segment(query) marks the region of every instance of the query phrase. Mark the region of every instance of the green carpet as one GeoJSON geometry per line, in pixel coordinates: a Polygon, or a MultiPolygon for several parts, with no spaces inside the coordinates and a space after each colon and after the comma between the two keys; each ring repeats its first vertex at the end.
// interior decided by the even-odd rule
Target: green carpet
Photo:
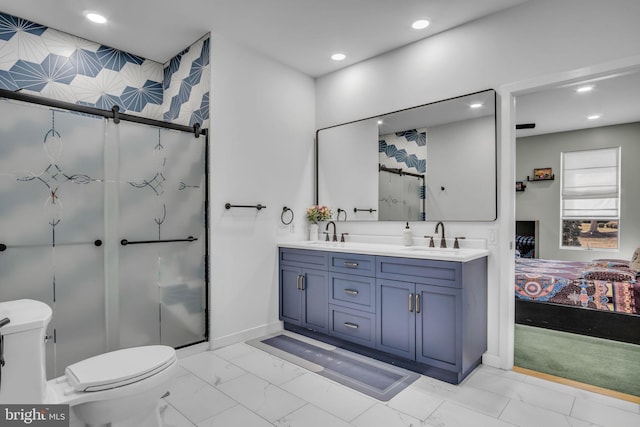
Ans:
{"type": "Polygon", "coordinates": [[[521,325],[515,325],[515,351],[514,362],[516,366],[624,393],[640,397],[640,346],[626,343],[521,325]]]}

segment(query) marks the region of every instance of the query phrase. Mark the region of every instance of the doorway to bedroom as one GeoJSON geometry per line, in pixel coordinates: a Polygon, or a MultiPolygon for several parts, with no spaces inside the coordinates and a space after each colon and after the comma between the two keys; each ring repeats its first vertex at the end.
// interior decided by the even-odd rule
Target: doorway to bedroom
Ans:
{"type": "Polygon", "coordinates": [[[539,88],[516,95],[516,194],[515,326],[514,363],[516,369],[526,369],[572,382],[629,400],[640,402],[640,373],[636,368],[640,362],[640,289],[638,267],[631,261],[640,243],[640,200],[635,195],[640,194],[640,171],[637,167],[640,156],[640,71],[636,68],[585,77],[539,88]],[[605,160],[605,151],[612,156],[605,160]]]}

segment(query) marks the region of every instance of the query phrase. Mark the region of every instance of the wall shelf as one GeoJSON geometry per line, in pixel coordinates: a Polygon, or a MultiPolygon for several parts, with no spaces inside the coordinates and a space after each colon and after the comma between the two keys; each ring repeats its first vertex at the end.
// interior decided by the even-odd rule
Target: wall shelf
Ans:
{"type": "Polygon", "coordinates": [[[529,178],[531,177],[527,176],[527,181],[530,182],[548,181],[552,181],[555,180],[555,175],[553,175],[549,178],[542,178],[538,179],[534,178],[529,178]]]}

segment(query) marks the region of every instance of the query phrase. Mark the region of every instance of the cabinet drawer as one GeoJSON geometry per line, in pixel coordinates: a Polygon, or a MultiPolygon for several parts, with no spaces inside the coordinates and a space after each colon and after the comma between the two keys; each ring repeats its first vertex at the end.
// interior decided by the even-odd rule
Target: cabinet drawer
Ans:
{"type": "Polygon", "coordinates": [[[375,347],[375,314],[364,312],[357,310],[352,310],[333,305],[329,305],[329,324],[330,334],[339,338],[370,347],[375,347]]]}
{"type": "Polygon", "coordinates": [[[404,258],[394,257],[382,257],[380,256],[376,258],[376,276],[380,278],[409,282],[456,288],[462,288],[462,266],[460,262],[427,260],[423,259],[404,258]]]}
{"type": "Polygon", "coordinates": [[[279,262],[302,267],[308,267],[326,270],[328,265],[328,254],[327,252],[311,250],[280,248],[279,253],[279,262]]]}
{"type": "Polygon", "coordinates": [[[329,270],[331,271],[375,277],[375,256],[367,255],[343,253],[330,253],[329,258],[329,270]]]}
{"type": "Polygon", "coordinates": [[[344,274],[340,273],[330,273],[329,278],[329,302],[335,304],[350,308],[372,312],[375,312],[375,278],[362,276],[344,274]]]}

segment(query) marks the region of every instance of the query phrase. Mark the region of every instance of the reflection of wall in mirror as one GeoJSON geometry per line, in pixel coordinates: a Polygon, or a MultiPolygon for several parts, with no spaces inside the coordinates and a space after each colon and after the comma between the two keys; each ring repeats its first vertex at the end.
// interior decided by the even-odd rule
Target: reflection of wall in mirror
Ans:
{"type": "Polygon", "coordinates": [[[468,219],[470,209],[474,212],[474,216],[480,218],[491,218],[495,216],[496,203],[495,192],[495,126],[494,117],[490,116],[429,127],[429,141],[427,145],[426,212],[427,220],[434,219],[461,220],[468,219]]]}
{"type": "Polygon", "coordinates": [[[377,209],[378,199],[377,177],[378,173],[377,167],[378,157],[376,146],[378,142],[378,127],[377,120],[371,119],[321,130],[319,138],[322,149],[318,153],[318,164],[322,166],[318,170],[318,199],[319,203],[330,207],[335,217],[339,208],[347,211],[349,220],[378,220],[377,212],[362,212],[354,213],[354,208],[367,209],[377,209]]]}
{"type": "MultiPolygon", "coordinates": [[[[424,206],[424,181],[415,176],[407,175],[401,175],[389,172],[381,171],[379,175],[379,220],[406,220],[419,221],[425,219],[424,206]]],[[[396,169],[415,174],[425,174],[426,170],[427,140],[427,128],[419,128],[379,136],[379,163],[387,168],[396,169]]]]}

